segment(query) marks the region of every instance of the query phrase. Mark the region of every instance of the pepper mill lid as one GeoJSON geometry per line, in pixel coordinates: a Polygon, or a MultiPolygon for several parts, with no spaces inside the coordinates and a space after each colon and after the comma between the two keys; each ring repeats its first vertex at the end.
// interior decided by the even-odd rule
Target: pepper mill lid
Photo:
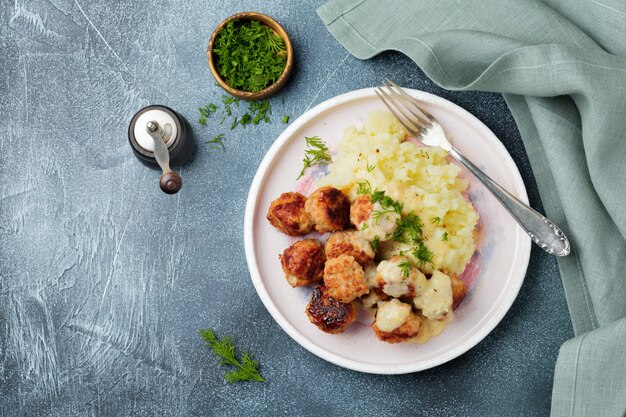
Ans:
{"type": "Polygon", "coordinates": [[[161,128],[163,132],[163,140],[168,148],[172,146],[180,130],[179,123],[175,115],[171,114],[161,107],[153,106],[155,108],[149,108],[145,111],[140,113],[137,118],[133,120],[133,135],[139,147],[149,152],[154,152],[154,142],[152,138],[147,132],[146,127],[149,122],[156,122],[161,128]]]}

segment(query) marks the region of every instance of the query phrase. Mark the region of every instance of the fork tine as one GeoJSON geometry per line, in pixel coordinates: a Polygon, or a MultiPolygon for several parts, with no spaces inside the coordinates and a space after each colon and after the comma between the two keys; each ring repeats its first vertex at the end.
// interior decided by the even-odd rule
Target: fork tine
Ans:
{"type": "MultiPolygon", "coordinates": [[[[436,119],[428,112],[421,106],[419,104],[416,99],[409,95],[400,87],[392,81],[386,77],[385,81],[392,86],[405,98],[405,102],[407,102],[415,108],[422,116],[427,118],[430,123],[432,124],[436,123],[436,119]]],[[[391,88],[390,86],[386,84],[387,88],[391,88]]],[[[412,113],[418,117],[413,111],[412,113]]],[[[420,120],[422,118],[420,115],[420,120]]]]}
{"type": "Polygon", "coordinates": [[[375,91],[376,93],[390,111],[409,131],[413,136],[421,136],[421,127],[414,122],[411,118],[406,115],[402,109],[393,98],[388,95],[385,91],[378,87],[375,91]]]}

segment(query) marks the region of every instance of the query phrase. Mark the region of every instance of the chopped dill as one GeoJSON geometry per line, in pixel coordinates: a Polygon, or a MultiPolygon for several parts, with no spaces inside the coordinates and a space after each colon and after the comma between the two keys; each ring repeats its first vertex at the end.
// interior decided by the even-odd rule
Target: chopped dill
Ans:
{"type": "Polygon", "coordinates": [[[223,141],[224,139],[224,135],[223,133],[213,137],[211,140],[207,140],[206,142],[207,144],[211,144],[211,149],[217,149],[222,148],[220,149],[225,150],[225,146],[223,141]]]}
{"type": "Polygon", "coordinates": [[[425,244],[423,240],[418,240],[420,241],[414,242],[416,246],[413,249],[412,254],[417,260],[419,266],[423,266],[427,263],[432,263],[434,255],[428,248],[425,244]]]}
{"type": "Polygon", "coordinates": [[[217,108],[217,106],[213,103],[209,103],[207,106],[198,108],[199,114],[200,112],[200,117],[198,121],[200,125],[206,125],[206,118],[210,116],[212,114],[216,112],[217,108]]]}
{"type": "Polygon", "coordinates": [[[431,217],[430,223],[433,224],[439,224],[441,222],[441,218],[439,217],[433,217],[432,219],[431,217]]]}
{"type": "Polygon", "coordinates": [[[408,278],[410,276],[411,268],[411,263],[408,261],[404,261],[400,263],[399,262],[398,267],[402,270],[404,277],[408,278]]]}
{"type": "Polygon", "coordinates": [[[287,54],[284,40],[274,31],[260,22],[253,20],[235,20],[229,22],[221,29],[216,38],[212,51],[215,58],[217,71],[227,84],[236,89],[253,92],[258,92],[276,82],[283,72],[286,65],[287,54]]]}
{"type": "Polygon", "coordinates": [[[448,238],[448,234],[449,233],[445,232],[444,233],[442,236],[441,240],[444,241],[448,241],[449,237],[448,238]]]}
{"type": "Polygon", "coordinates": [[[380,239],[380,237],[379,236],[375,236],[371,243],[371,245],[374,251],[377,253],[379,249],[380,239]]]}
{"type": "Polygon", "coordinates": [[[283,118],[283,123],[285,123],[285,124],[289,123],[290,116],[286,115],[283,118]]]}

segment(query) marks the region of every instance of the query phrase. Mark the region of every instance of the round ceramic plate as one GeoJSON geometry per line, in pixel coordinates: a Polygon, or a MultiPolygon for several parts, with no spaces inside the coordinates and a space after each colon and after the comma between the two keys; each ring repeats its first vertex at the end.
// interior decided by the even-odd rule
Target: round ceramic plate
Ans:
{"type": "MultiPolygon", "coordinates": [[[[297,342],[315,355],[340,366],[363,372],[383,374],[399,374],[419,371],[439,365],[459,356],[480,342],[499,323],[511,306],[521,286],[529,260],[531,241],[487,190],[464,169],[461,174],[470,180],[468,195],[480,216],[477,232],[477,250],[460,277],[469,288],[467,296],[455,312],[455,317],[442,334],[421,345],[416,343],[388,344],[377,340],[370,326],[372,320],[367,313],[361,312],[356,322],[340,335],[326,334],[310,323],[304,311],[311,292],[310,288],[292,288],[285,279],[278,257],[295,239],[282,234],[270,225],[265,216],[271,202],[284,192],[299,191],[306,195],[315,189],[314,180],[326,171],[312,169],[308,176],[296,180],[302,167],[306,136],[318,136],[324,139],[332,152],[336,148],[345,128],[351,125],[361,126],[365,117],[372,109],[386,109],[372,89],[364,89],[337,96],[311,109],[292,123],[279,137],[263,159],[254,179],[248,196],[244,227],[246,256],[253,283],[260,298],[277,323],[297,342]]],[[[465,110],[442,98],[417,90],[406,90],[423,104],[443,125],[455,146],[501,185],[524,202],[528,202],[526,191],[518,169],[503,145],[487,127],[465,110]]]]}

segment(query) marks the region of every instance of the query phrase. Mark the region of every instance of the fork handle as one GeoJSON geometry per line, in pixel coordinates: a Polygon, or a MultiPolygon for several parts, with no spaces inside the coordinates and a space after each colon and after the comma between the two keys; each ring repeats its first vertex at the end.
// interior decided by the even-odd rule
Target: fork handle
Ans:
{"type": "Polygon", "coordinates": [[[512,195],[494,181],[468,159],[459,152],[456,148],[452,147],[448,153],[471,171],[492,193],[495,196],[533,241],[545,251],[556,256],[567,256],[570,252],[570,245],[568,239],[560,229],[548,219],[512,195]]]}

